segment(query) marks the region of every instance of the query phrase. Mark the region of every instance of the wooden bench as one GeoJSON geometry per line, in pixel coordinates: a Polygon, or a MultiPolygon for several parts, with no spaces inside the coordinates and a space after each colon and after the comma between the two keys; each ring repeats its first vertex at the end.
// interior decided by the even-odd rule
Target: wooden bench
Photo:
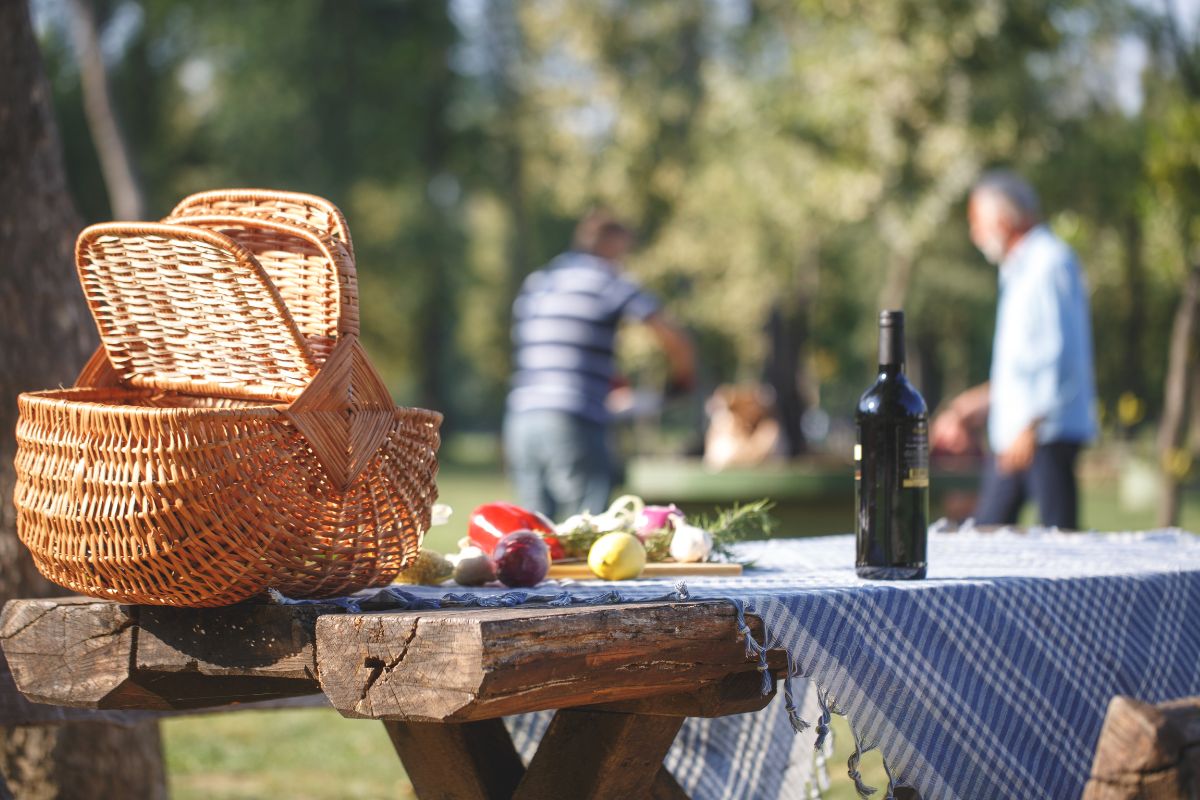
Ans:
{"type": "Polygon", "coordinates": [[[1097,746],[1090,778],[1083,794],[1083,800],[1193,800],[1200,797],[1200,698],[1195,697],[1151,705],[1123,695],[1111,699],[1097,746]]]}
{"type": "MultiPolygon", "coordinates": [[[[221,609],[192,610],[131,606],[79,598],[10,601],[0,615],[0,639],[19,690],[31,700],[80,708],[159,711],[240,707],[246,703],[322,693],[344,716],[383,721],[419,798],[685,798],[684,792],[660,765],[686,716],[709,717],[760,710],[772,697],[763,695],[757,663],[746,658],[731,605],[717,602],[654,603],[591,607],[342,612],[334,606],[286,606],[248,603],[221,609]],[[547,708],[557,711],[529,767],[522,766],[500,717],[547,708]]],[[[782,651],[769,655],[771,676],[782,675],[787,658],[782,651]]],[[[755,636],[761,636],[761,622],[748,618],[755,636]]]]}

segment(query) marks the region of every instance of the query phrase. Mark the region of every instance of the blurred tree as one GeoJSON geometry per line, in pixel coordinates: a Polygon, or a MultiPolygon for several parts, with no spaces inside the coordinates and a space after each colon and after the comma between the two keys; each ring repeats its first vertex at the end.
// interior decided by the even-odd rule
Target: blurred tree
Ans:
{"type": "Polygon", "coordinates": [[[1191,470],[1192,454],[1187,447],[1188,404],[1197,400],[1189,396],[1196,363],[1196,341],[1200,334],[1200,154],[1195,143],[1200,140],[1200,36],[1193,25],[1188,29],[1171,3],[1164,3],[1162,14],[1150,20],[1149,39],[1161,61],[1159,71],[1168,79],[1153,87],[1150,100],[1158,120],[1148,145],[1149,178],[1160,209],[1168,214],[1179,242],[1181,290],[1172,325],[1164,386],[1163,412],[1157,442],[1163,473],[1163,496],[1159,506],[1158,525],[1178,525],[1181,500],[1181,485],[1191,470]]]}
{"type": "MultiPolygon", "coordinates": [[[[50,96],[25,2],[0,3],[0,214],[0,378],[0,524],[0,600],[60,593],[37,574],[25,549],[18,544],[13,504],[16,398],[20,391],[69,383],[97,344],[73,267],[73,242],[80,223],[68,192],[62,165],[61,147],[50,104],[50,96]]],[[[19,725],[0,729],[0,773],[18,798],[55,799],[114,797],[164,798],[166,790],[157,723],[128,727],[78,722],[55,725],[19,725]]],[[[5,663],[0,655],[0,691],[15,691],[5,663]]]]}
{"type": "MultiPolygon", "coordinates": [[[[905,304],[913,323],[912,370],[930,402],[986,377],[996,274],[971,248],[963,219],[965,192],[980,167],[1003,163],[1025,171],[1042,190],[1053,226],[1079,250],[1093,288],[1100,394],[1108,408],[1126,393],[1153,409],[1159,404],[1179,275],[1168,268],[1182,245],[1165,221],[1176,201],[1148,177],[1147,147],[1171,105],[1150,93],[1142,106],[1113,106],[1110,76],[1122,72],[1119,22],[1136,8],[1127,0],[999,2],[809,0],[611,0],[607,2],[304,0],[197,6],[161,0],[108,0],[95,3],[115,109],[125,123],[152,217],[192,190],[235,185],[275,186],[324,193],[347,210],[359,252],[365,339],[400,401],[438,406],[455,425],[489,428],[498,424],[508,375],[510,302],[522,277],[567,245],[573,221],[592,203],[609,204],[641,227],[643,248],[629,266],[693,328],[712,381],[771,379],[796,409],[819,403],[836,416],[850,407],[870,370],[875,313],[881,304],[905,304]]],[[[84,123],[80,83],[62,26],[48,12],[43,39],[61,117],[72,186],[87,218],[109,217],[101,171],[84,123]]],[[[660,380],[649,341],[626,337],[622,367],[643,383],[660,380]]]]}
{"type": "Polygon", "coordinates": [[[75,52],[79,64],[86,116],[104,175],[110,202],[115,218],[121,220],[143,220],[145,216],[145,202],[124,135],[111,99],[107,71],[101,49],[95,10],[92,0],[70,0],[70,24],[75,52]]]}

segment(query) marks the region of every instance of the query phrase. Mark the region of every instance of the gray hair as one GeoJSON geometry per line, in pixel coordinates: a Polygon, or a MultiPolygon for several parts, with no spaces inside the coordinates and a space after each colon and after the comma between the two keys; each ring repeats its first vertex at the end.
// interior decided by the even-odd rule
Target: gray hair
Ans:
{"type": "Polygon", "coordinates": [[[1005,213],[1014,221],[1036,220],[1040,218],[1040,203],[1036,192],[1026,180],[1011,170],[998,169],[986,172],[977,181],[972,190],[972,195],[986,193],[999,199],[1005,213]]]}

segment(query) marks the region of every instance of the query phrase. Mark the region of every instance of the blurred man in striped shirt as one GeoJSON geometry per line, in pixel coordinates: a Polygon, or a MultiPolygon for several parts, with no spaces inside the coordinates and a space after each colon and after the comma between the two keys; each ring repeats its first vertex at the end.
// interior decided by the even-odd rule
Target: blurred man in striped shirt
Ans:
{"type": "Polygon", "coordinates": [[[600,512],[606,508],[612,488],[613,465],[607,442],[609,415],[604,402],[613,385],[615,332],[621,320],[630,319],[646,324],[655,335],[668,359],[673,388],[692,389],[695,379],[694,351],[689,338],[662,313],[659,301],[621,273],[620,266],[635,242],[632,230],[605,211],[593,211],[576,228],[572,248],[526,279],[513,307],[514,370],[507,402],[504,436],[507,464],[521,504],[558,520],[581,511],[600,512]]]}

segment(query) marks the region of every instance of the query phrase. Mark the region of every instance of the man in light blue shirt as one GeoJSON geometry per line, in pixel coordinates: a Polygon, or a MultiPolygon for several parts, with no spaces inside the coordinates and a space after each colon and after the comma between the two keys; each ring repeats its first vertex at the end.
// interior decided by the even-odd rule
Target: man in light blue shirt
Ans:
{"type": "Polygon", "coordinates": [[[991,453],[975,515],[977,524],[1014,524],[1026,499],[1036,500],[1042,525],[1078,528],[1075,464],[1080,449],[1096,436],[1094,376],[1090,313],[1086,282],[1072,249],[1040,223],[1037,195],[1025,181],[1011,172],[999,171],[985,174],[972,191],[968,208],[972,240],[989,261],[999,265],[999,297],[989,382],[964,392],[935,420],[932,435],[934,448],[960,453],[969,445],[971,428],[986,422],[991,453]]]}

